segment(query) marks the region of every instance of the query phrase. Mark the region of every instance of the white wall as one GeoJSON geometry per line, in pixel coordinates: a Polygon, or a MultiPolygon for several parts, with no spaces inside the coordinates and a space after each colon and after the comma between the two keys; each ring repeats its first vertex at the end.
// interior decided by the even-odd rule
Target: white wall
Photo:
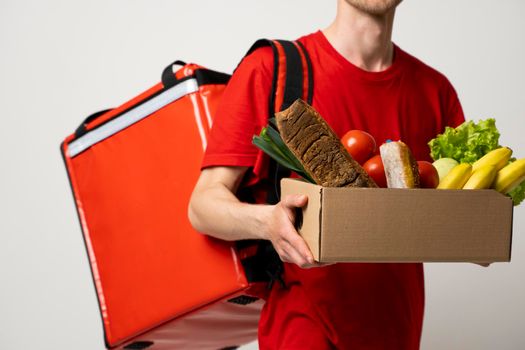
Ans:
{"type": "MultiPolygon", "coordinates": [[[[231,71],[255,38],[291,38],[325,27],[335,12],[335,1],[277,1],[164,1],[112,0],[70,1],[2,0],[0,7],[0,348],[5,349],[103,349],[101,321],[81,235],[65,171],[59,152],[59,142],[74,129],[83,118],[94,111],[120,104],[158,81],[162,67],[176,58],[194,61],[218,70],[231,71]]],[[[398,45],[445,73],[456,87],[468,119],[495,117],[502,135],[501,142],[513,148],[519,157],[525,157],[524,124],[525,39],[524,3],[519,1],[408,0],[399,7],[393,36],[398,45]]],[[[525,349],[525,278],[525,204],[514,211],[513,259],[511,264],[496,264],[486,269],[470,264],[426,264],[427,302],[422,349],[525,349]]]]}

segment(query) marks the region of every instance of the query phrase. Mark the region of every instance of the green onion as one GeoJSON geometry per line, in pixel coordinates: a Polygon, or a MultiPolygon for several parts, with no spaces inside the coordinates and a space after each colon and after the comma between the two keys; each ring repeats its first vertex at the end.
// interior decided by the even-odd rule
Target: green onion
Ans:
{"type": "Polygon", "coordinates": [[[285,167],[295,172],[306,180],[311,183],[315,183],[315,181],[307,174],[302,165],[285,144],[277,130],[275,130],[270,123],[267,127],[263,128],[259,136],[254,135],[252,142],[257,147],[280,164],[285,167]]]}

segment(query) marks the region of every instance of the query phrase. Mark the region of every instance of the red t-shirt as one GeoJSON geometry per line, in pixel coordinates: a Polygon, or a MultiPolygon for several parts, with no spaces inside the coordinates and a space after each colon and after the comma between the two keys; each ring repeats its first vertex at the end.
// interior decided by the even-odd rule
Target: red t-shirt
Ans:
{"type": "MultiPolygon", "coordinates": [[[[262,312],[259,328],[259,345],[261,349],[329,348],[333,346],[342,349],[419,349],[424,307],[424,281],[422,264],[399,263],[395,264],[352,263],[332,265],[320,268],[302,269],[295,265],[286,263],[283,276],[287,286],[285,290],[275,283],[262,312]]],[[[453,87],[443,75],[395,46],[393,64],[383,72],[367,72],[350,63],[333,48],[322,32],[318,32],[299,38],[311,57],[314,76],[313,106],[340,137],[349,129],[360,129],[372,134],[379,145],[388,139],[405,141],[418,160],[430,160],[428,142],[448,126],[458,126],[464,119],[462,109],[453,87]]],[[[269,99],[273,69],[273,56],[270,48],[261,48],[245,58],[236,71],[224,93],[216,115],[202,166],[246,166],[253,167],[244,181],[244,185],[257,187],[258,182],[267,173],[267,157],[252,144],[252,135],[257,134],[267,124],[269,99]]]]}

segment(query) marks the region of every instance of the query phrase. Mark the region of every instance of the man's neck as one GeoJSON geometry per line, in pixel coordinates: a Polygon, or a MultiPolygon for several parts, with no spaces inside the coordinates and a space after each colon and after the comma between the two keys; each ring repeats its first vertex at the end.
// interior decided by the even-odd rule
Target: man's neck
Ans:
{"type": "Polygon", "coordinates": [[[393,59],[393,45],[391,39],[393,22],[395,11],[394,9],[384,15],[379,16],[375,16],[362,12],[343,1],[339,1],[336,19],[330,26],[322,31],[333,47],[344,57],[353,64],[365,70],[376,72],[387,69],[392,63],[393,59]]]}

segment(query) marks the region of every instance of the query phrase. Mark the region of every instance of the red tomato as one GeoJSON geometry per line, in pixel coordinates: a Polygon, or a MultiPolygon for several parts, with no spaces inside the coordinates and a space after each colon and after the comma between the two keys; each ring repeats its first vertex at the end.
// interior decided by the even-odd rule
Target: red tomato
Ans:
{"type": "Polygon", "coordinates": [[[429,162],[425,161],[417,161],[419,170],[420,180],[420,188],[436,188],[439,183],[439,176],[437,171],[433,165],[429,162]]]}
{"type": "Polygon", "coordinates": [[[376,144],[375,140],[372,135],[366,132],[359,130],[350,130],[342,137],[341,141],[345,148],[356,161],[361,165],[367,161],[376,151],[376,144]]]}
{"type": "Polygon", "coordinates": [[[384,168],[382,160],[380,155],[376,155],[365,162],[363,166],[364,170],[369,174],[379,187],[386,188],[387,186],[387,182],[384,168]]]}

